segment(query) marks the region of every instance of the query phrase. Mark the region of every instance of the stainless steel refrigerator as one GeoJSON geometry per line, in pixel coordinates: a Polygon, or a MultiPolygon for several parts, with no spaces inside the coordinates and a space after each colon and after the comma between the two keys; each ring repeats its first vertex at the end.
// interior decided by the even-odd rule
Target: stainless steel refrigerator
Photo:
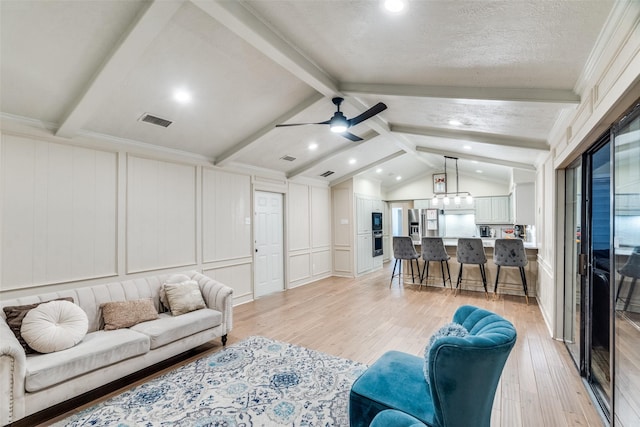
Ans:
{"type": "Polygon", "coordinates": [[[421,212],[421,236],[432,237],[436,237],[440,236],[440,209],[422,209],[421,212]]]}

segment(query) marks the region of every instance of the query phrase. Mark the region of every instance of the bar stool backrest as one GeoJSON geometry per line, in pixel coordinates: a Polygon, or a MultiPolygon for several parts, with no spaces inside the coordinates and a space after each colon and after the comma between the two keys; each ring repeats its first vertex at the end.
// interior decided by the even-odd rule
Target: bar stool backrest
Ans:
{"type": "Polygon", "coordinates": [[[496,239],[494,249],[494,261],[496,265],[503,266],[511,266],[522,267],[526,266],[528,262],[525,251],[523,241],[519,239],[496,239]]]}
{"type": "Polygon", "coordinates": [[[423,237],[421,241],[421,253],[423,260],[428,261],[444,261],[449,259],[442,238],[438,237],[423,237]]]}
{"type": "Polygon", "coordinates": [[[484,264],[487,260],[484,249],[482,239],[478,238],[459,238],[457,246],[457,260],[459,263],[478,264],[484,264]]]}
{"type": "Polygon", "coordinates": [[[410,237],[406,236],[393,236],[393,250],[395,259],[417,259],[418,255],[416,251],[412,241],[410,237]]]}

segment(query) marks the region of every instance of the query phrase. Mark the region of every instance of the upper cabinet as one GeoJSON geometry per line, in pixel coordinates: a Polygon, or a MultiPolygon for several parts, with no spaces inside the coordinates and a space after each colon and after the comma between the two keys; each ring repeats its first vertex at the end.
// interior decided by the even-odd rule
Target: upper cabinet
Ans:
{"type": "Polygon", "coordinates": [[[535,187],[534,183],[522,183],[514,185],[514,190],[512,194],[513,224],[531,225],[535,225],[535,187]]]}
{"type": "Polygon", "coordinates": [[[510,207],[509,196],[496,196],[492,197],[478,197],[474,199],[475,203],[475,218],[476,224],[505,224],[510,223],[510,207]]]}

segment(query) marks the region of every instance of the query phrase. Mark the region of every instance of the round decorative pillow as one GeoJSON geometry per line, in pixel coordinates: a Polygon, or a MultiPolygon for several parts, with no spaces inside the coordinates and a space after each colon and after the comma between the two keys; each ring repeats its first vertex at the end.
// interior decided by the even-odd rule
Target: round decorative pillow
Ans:
{"type": "Polygon", "coordinates": [[[88,319],[86,314],[80,307],[69,301],[52,301],[39,305],[28,312],[24,317],[21,328],[21,334],[28,345],[34,350],[41,353],[49,353],[66,349],[74,346],[81,341],[88,331],[88,319]]]}

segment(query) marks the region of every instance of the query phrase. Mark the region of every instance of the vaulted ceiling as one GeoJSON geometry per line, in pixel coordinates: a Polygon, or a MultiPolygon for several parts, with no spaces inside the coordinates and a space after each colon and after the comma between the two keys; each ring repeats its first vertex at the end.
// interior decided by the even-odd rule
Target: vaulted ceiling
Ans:
{"type": "Polygon", "coordinates": [[[532,169],[549,153],[548,138],[560,116],[578,106],[580,87],[592,51],[614,4],[611,0],[556,1],[410,0],[404,13],[388,14],[378,1],[283,1],[141,0],[115,1],[2,0],[0,4],[1,42],[0,109],[4,119],[27,120],[49,128],[57,136],[74,139],[81,135],[100,135],[196,154],[219,166],[239,164],[276,171],[290,178],[299,176],[338,182],[361,173],[381,180],[383,187],[397,186],[397,175],[407,179],[441,168],[444,155],[459,157],[461,172],[472,174],[481,167],[489,178],[508,179],[511,168],[532,169]],[[278,123],[320,122],[330,119],[336,108],[330,100],[337,95],[346,98],[341,108],[347,117],[354,117],[381,101],[389,108],[348,130],[364,139],[357,143],[330,132],[326,124],[275,128],[278,123]],[[140,121],[146,113],[173,122],[167,128],[140,121]],[[188,91],[191,102],[179,103],[173,98],[176,90],[188,91]],[[326,178],[319,176],[328,170],[335,172],[326,178]]]}

